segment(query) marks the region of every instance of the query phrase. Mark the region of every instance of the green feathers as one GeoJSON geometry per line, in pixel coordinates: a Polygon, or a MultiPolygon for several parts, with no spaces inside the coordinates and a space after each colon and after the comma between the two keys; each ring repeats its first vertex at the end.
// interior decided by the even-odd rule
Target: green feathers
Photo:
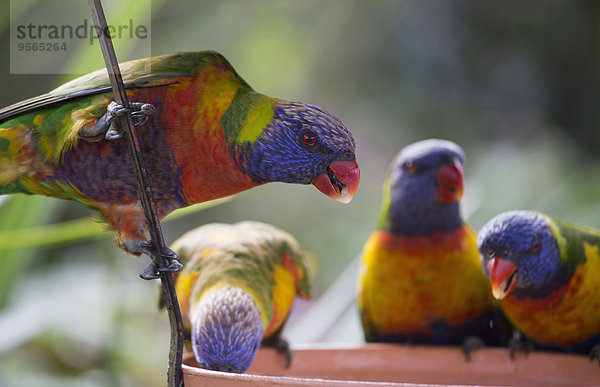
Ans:
{"type": "Polygon", "coordinates": [[[171,245],[179,254],[184,263],[184,269],[176,278],[176,288],[186,328],[191,331],[191,345],[198,363],[205,368],[233,372],[243,372],[249,367],[262,341],[267,338],[280,348],[286,350],[287,362],[291,359],[287,343],[279,336],[297,293],[306,298],[309,294],[309,270],[305,254],[291,235],[267,224],[247,221],[232,225],[222,224],[211,224],[200,227],[184,235],[171,245]]]}
{"type": "MultiPolygon", "coordinates": [[[[179,82],[183,78],[194,76],[203,65],[221,66],[225,69],[234,71],[224,57],[216,52],[188,52],[147,58],[121,63],[120,68],[126,88],[149,87],[163,86],[179,82]]],[[[0,122],[17,115],[68,100],[79,97],[102,93],[110,91],[110,83],[106,69],[101,69],[69,81],[45,94],[22,101],[0,110],[0,122]]]]}
{"type": "Polygon", "coordinates": [[[184,265],[184,274],[198,273],[190,293],[192,300],[198,300],[207,289],[220,283],[227,283],[247,290],[255,299],[262,311],[265,327],[269,325],[269,321],[276,307],[273,289],[279,285],[274,274],[279,266],[293,272],[296,289],[291,289],[293,293],[310,295],[309,269],[305,254],[292,236],[270,225],[248,221],[233,225],[221,224],[211,224],[203,226],[187,233],[172,244],[171,248],[179,253],[181,261],[184,265]]]}
{"type": "Polygon", "coordinates": [[[575,267],[587,261],[584,247],[584,242],[592,246],[600,247],[600,231],[587,227],[551,218],[544,214],[550,228],[551,228],[559,246],[561,259],[563,263],[570,271],[574,271],[575,267]]]}
{"type": "Polygon", "coordinates": [[[237,92],[230,106],[221,118],[221,123],[230,149],[235,145],[245,142],[254,142],[273,119],[274,113],[273,106],[276,100],[258,93],[249,88],[240,88],[237,92]]]}

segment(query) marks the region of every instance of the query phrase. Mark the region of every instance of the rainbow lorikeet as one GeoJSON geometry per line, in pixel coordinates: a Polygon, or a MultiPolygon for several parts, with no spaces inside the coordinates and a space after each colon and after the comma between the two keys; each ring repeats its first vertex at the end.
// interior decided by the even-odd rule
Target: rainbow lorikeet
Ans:
{"type": "Polygon", "coordinates": [[[542,213],[531,211],[509,211],[496,216],[483,226],[478,235],[478,245],[485,274],[489,277],[493,294],[507,317],[519,331],[541,348],[563,350],[569,352],[588,353],[593,357],[600,358],[600,231],[554,219],[542,213]]]}
{"type": "Polygon", "coordinates": [[[460,206],[464,186],[463,165],[465,157],[461,148],[453,142],[436,139],[430,139],[411,144],[400,151],[391,164],[383,189],[383,203],[377,228],[371,235],[363,249],[359,277],[358,307],[366,340],[370,342],[400,342],[434,344],[463,344],[468,358],[471,345],[485,343],[494,345],[501,344],[503,328],[496,324],[497,314],[487,280],[482,270],[476,245],[476,233],[461,219],[460,206]]]}
{"type": "Polygon", "coordinates": [[[290,357],[289,346],[280,335],[296,294],[308,299],[310,294],[309,268],[306,256],[295,239],[291,235],[268,224],[247,221],[231,225],[216,223],[202,226],[187,233],[174,242],[173,249],[178,252],[184,263],[184,270],[177,275],[175,284],[184,322],[184,328],[191,333],[191,347],[200,366],[208,369],[241,373],[251,365],[261,343],[270,343],[288,352],[288,366],[290,357]]]}
{"type": "MultiPolygon", "coordinates": [[[[359,170],[355,158],[355,143],[351,134],[339,119],[316,106],[273,98],[255,92],[235,71],[224,57],[214,52],[186,52],[126,62],[120,66],[129,99],[134,103],[138,132],[160,218],[181,207],[233,194],[269,182],[312,184],[328,196],[347,203],[352,197],[359,183],[359,170]]],[[[98,211],[117,234],[117,243],[130,253],[138,254],[150,248],[145,236],[146,226],[144,214],[138,196],[136,178],[125,140],[116,128],[115,117],[125,112],[113,100],[106,69],[102,69],[69,82],[44,95],[21,102],[0,110],[0,194],[24,193],[45,195],[78,201],[98,211]]]]}

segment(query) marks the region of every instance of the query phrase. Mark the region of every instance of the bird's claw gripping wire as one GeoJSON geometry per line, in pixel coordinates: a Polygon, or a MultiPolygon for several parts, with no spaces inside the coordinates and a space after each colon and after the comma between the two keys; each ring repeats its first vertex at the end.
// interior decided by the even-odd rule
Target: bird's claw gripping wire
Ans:
{"type": "Polygon", "coordinates": [[[130,109],[125,108],[114,101],[111,101],[108,106],[106,115],[111,115],[107,118],[108,122],[108,128],[105,135],[105,138],[110,141],[119,139],[124,136],[124,132],[118,130],[115,120],[117,118],[128,112],[131,112],[136,127],[140,126],[146,123],[151,115],[156,111],[153,105],[147,103],[135,102],[130,103],[130,109]]]}
{"type": "Polygon", "coordinates": [[[140,276],[142,279],[149,280],[160,278],[161,274],[165,272],[172,273],[180,272],[183,268],[183,265],[177,260],[178,256],[174,251],[165,246],[159,254],[164,258],[166,265],[161,267],[159,264],[160,260],[157,250],[151,242],[144,241],[139,244],[143,252],[152,258],[151,262],[140,272],[140,276]]]}
{"type": "Polygon", "coordinates": [[[98,141],[103,134],[105,139],[110,141],[119,139],[124,136],[124,131],[119,130],[119,123],[117,119],[130,111],[133,117],[133,122],[136,127],[140,126],[146,123],[151,115],[155,112],[154,106],[147,103],[135,102],[131,102],[129,109],[125,108],[112,100],[107,107],[106,113],[100,117],[92,127],[85,127],[79,131],[79,136],[87,141],[98,141]]]}
{"type": "Polygon", "coordinates": [[[137,254],[147,254],[151,259],[150,263],[140,272],[140,277],[143,279],[148,280],[160,278],[161,274],[164,272],[174,273],[179,272],[183,269],[183,265],[177,260],[178,256],[174,251],[163,245],[162,251],[158,252],[154,244],[149,241],[124,241],[123,246],[128,253],[137,254]],[[160,266],[161,258],[162,257],[167,265],[164,266],[160,266]]]}

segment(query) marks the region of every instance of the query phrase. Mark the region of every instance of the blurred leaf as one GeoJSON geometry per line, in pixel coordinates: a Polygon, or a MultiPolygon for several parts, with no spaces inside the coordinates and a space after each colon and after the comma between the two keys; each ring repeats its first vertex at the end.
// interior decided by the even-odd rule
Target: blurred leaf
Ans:
{"type": "MultiPolygon", "coordinates": [[[[34,227],[22,228],[12,227],[0,232],[0,252],[5,251],[12,251],[20,249],[30,248],[53,247],[65,245],[85,240],[107,237],[113,233],[106,230],[103,224],[99,223],[94,217],[87,217],[59,223],[34,227]]],[[[234,196],[227,197],[193,205],[174,212],[165,217],[165,221],[169,221],[201,211],[227,202],[233,199],[234,196]]],[[[21,215],[11,213],[2,217],[4,219],[18,219],[21,215]]],[[[0,272],[0,281],[3,275],[0,272]]]]}
{"type": "MultiPolygon", "coordinates": [[[[27,196],[19,195],[11,198],[3,202],[0,208],[0,233],[10,233],[15,229],[28,227],[33,225],[47,222],[52,216],[56,205],[56,201],[42,196],[27,196]]],[[[0,309],[6,304],[8,293],[14,283],[18,281],[22,273],[30,263],[34,255],[34,250],[25,243],[20,250],[4,252],[0,255],[0,309]]],[[[0,242],[3,247],[5,243],[12,242],[8,239],[0,242]]]]}
{"type": "Polygon", "coordinates": [[[60,223],[20,229],[10,230],[0,233],[0,251],[4,251],[27,248],[51,247],[68,244],[83,240],[101,237],[110,236],[109,232],[104,230],[102,225],[92,217],[88,217],[60,223]]]}
{"type": "Polygon", "coordinates": [[[169,221],[173,220],[201,211],[223,204],[235,199],[238,195],[233,195],[222,198],[216,199],[209,201],[189,206],[178,210],[171,213],[164,218],[164,221],[169,221]]]}

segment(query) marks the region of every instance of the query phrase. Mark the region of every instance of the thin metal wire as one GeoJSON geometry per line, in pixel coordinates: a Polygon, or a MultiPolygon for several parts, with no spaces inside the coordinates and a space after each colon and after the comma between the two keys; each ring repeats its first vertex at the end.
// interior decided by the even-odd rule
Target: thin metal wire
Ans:
{"type": "MultiPolygon", "coordinates": [[[[157,252],[164,252],[166,248],[146,167],[131,112],[130,106],[125,89],[107,24],[102,6],[101,0],[88,0],[93,19],[116,102],[128,111],[119,118],[121,127],[125,132],[133,163],[136,173],[140,198],[146,217],[151,241],[157,252]]],[[[171,330],[171,336],[167,377],[169,387],[183,387],[183,377],[181,367],[184,337],[182,318],[176,294],[172,275],[168,272],[161,272],[161,281],[165,305],[168,312],[171,330]]],[[[166,261],[160,253],[151,259],[158,259],[161,268],[166,266],[166,261]]]]}

